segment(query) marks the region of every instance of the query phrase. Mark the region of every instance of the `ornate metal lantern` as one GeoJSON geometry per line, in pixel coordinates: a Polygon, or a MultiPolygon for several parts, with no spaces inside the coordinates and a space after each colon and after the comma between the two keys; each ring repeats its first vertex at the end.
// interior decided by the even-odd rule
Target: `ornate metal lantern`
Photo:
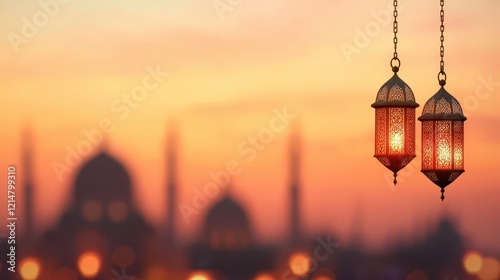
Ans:
{"type": "Polygon", "coordinates": [[[375,110],[375,157],[386,167],[394,173],[394,184],[396,184],[397,172],[406,166],[415,156],[415,109],[420,105],[416,103],[414,95],[410,87],[396,74],[399,70],[400,62],[397,55],[397,33],[398,29],[397,16],[397,1],[394,1],[394,55],[391,61],[391,66],[394,74],[379,90],[375,102],[371,105],[375,110]]]}
{"type": "Polygon", "coordinates": [[[445,90],[446,80],[446,74],[444,71],[444,0],[441,0],[441,43],[440,54],[441,58],[440,71],[438,74],[438,80],[441,87],[436,94],[429,99],[423,108],[422,116],[418,118],[422,123],[422,172],[433,182],[441,188],[441,199],[444,200],[444,189],[464,172],[464,122],[467,118],[463,114],[462,108],[457,100],[445,90]]]}
{"type": "Polygon", "coordinates": [[[464,172],[464,122],[467,118],[463,114],[462,108],[457,100],[445,90],[443,85],[437,93],[428,100],[423,108],[422,116],[418,118],[422,123],[422,172],[433,182],[441,188],[442,195],[440,199],[444,200],[444,188],[451,183],[464,172]]]}
{"type": "Polygon", "coordinates": [[[396,71],[393,77],[382,86],[379,91],[376,100],[372,105],[375,110],[375,156],[380,162],[394,173],[394,184],[396,184],[397,172],[406,166],[415,156],[415,109],[420,105],[415,102],[415,98],[413,93],[407,84],[397,76],[396,71]]]}

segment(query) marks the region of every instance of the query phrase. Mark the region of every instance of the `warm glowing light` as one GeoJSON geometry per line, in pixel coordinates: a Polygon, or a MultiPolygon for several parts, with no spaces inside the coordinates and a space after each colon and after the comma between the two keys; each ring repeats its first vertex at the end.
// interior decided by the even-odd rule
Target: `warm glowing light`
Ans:
{"type": "Polygon", "coordinates": [[[454,163],[456,167],[458,167],[462,168],[461,162],[462,163],[463,161],[463,153],[462,149],[456,148],[455,147],[454,156],[454,163]]]}
{"type": "Polygon", "coordinates": [[[451,169],[451,151],[450,146],[447,141],[443,140],[442,141],[438,141],[437,150],[436,149],[437,159],[437,167],[440,169],[451,169]]]}
{"type": "Polygon", "coordinates": [[[406,280],[429,280],[429,279],[425,272],[424,272],[420,270],[415,270],[410,273],[409,273],[405,279],[406,280]]]}
{"type": "Polygon", "coordinates": [[[289,260],[289,265],[291,270],[294,274],[298,276],[302,276],[306,275],[309,271],[311,264],[307,255],[302,253],[297,253],[293,255],[292,255],[289,260]]]}
{"type": "Polygon", "coordinates": [[[126,204],[122,201],[121,200],[117,200],[111,202],[108,207],[108,215],[110,219],[114,222],[122,222],[127,218],[128,212],[128,208],[126,204]]]}
{"type": "Polygon", "coordinates": [[[390,150],[395,152],[402,153],[403,153],[404,139],[402,133],[398,132],[394,133],[392,133],[391,132],[389,141],[390,143],[390,150]]]}
{"type": "Polygon", "coordinates": [[[275,280],[275,278],[269,274],[267,273],[262,273],[264,274],[259,274],[258,276],[253,279],[255,280],[275,280]]]}
{"type": "Polygon", "coordinates": [[[191,275],[188,279],[189,280],[211,280],[211,279],[208,275],[204,273],[198,272],[199,273],[195,273],[191,275]]]}
{"type": "Polygon", "coordinates": [[[493,258],[483,258],[481,268],[477,275],[481,280],[497,280],[500,276],[500,266],[499,262],[495,259],[493,258]]]}
{"type": "Polygon", "coordinates": [[[40,271],[40,265],[38,261],[36,259],[32,258],[28,258],[24,260],[23,260],[20,265],[20,272],[22,279],[27,280],[34,280],[38,278],[40,271]]]}
{"type": "Polygon", "coordinates": [[[91,222],[95,222],[100,220],[102,216],[102,206],[100,202],[93,200],[84,203],[82,207],[82,212],[83,216],[87,221],[91,222]]]}
{"type": "Polygon", "coordinates": [[[482,259],[481,255],[475,252],[469,252],[464,256],[463,261],[463,265],[465,269],[469,274],[473,274],[477,273],[481,270],[482,264],[482,259]]]}
{"type": "Polygon", "coordinates": [[[95,277],[98,273],[100,269],[101,265],[101,260],[98,254],[97,254],[93,252],[86,252],[81,255],[78,260],[78,267],[80,272],[83,276],[88,278],[95,277]]]}

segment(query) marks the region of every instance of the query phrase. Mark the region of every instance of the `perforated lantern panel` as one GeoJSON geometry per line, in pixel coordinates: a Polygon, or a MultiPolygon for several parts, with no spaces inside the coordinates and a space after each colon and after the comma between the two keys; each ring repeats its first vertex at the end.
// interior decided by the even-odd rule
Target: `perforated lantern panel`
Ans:
{"type": "Polygon", "coordinates": [[[422,171],[428,178],[439,186],[444,187],[455,180],[464,170],[464,125],[463,121],[439,120],[422,121],[422,171]],[[436,176],[432,175],[441,172],[445,172],[448,174],[449,171],[453,171],[449,177],[442,181],[438,180],[436,176]]]}
{"type": "Polygon", "coordinates": [[[395,173],[395,178],[397,172],[406,166],[415,156],[415,108],[419,106],[415,101],[414,95],[408,85],[395,74],[392,78],[387,81],[380,89],[375,100],[377,101],[371,105],[375,108],[375,157],[386,167],[395,173]]]}
{"type": "Polygon", "coordinates": [[[409,163],[415,156],[415,108],[376,108],[375,157],[385,166],[395,172],[401,169],[409,163]]]}

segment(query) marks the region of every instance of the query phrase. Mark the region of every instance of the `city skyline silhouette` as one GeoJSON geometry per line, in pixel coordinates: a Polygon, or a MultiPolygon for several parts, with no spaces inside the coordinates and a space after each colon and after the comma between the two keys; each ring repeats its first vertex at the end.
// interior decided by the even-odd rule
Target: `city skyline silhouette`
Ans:
{"type": "MultiPolygon", "coordinates": [[[[473,3],[461,1],[440,1],[255,1],[221,0],[194,1],[150,0],[109,1],[29,0],[0,2],[0,85],[0,121],[0,187],[0,279],[21,280],[127,279],[146,280],[244,280],[433,279],[488,280],[500,278],[500,224],[498,218],[500,135],[500,74],[498,34],[500,1],[473,3]],[[425,102],[437,91],[442,77],[466,119],[463,128],[463,149],[450,155],[465,172],[446,188],[446,199],[441,202],[439,188],[422,173],[423,152],[431,150],[421,140],[425,130],[416,118],[424,113],[425,102]],[[417,156],[396,176],[374,158],[377,139],[384,143],[384,136],[374,137],[377,124],[372,105],[383,82],[392,74],[394,69],[412,90],[416,104],[414,130],[403,124],[406,136],[415,134],[415,144],[407,147],[417,156]],[[395,28],[395,3],[397,7],[397,33],[395,28]],[[446,73],[439,60],[446,60],[446,73]]],[[[395,132],[394,145],[413,141],[395,132]]]]}

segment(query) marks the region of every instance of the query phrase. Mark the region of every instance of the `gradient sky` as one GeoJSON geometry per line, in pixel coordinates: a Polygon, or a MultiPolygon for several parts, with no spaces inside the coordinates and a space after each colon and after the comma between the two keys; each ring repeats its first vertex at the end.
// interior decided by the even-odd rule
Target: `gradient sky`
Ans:
{"type": "MultiPolygon", "coordinates": [[[[67,145],[74,148],[84,137],[81,131],[95,129],[103,118],[111,119],[116,129],[106,136],[108,148],[130,171],[134,184],[137,205],[150,222],[160,226],[165,220],[165,137],[169,117],[178,119],[180,126],[180,203],[190,203],[194,188],[201,189],[210,179],[208,172],[222,170],[229,159],[240,162],[244,171],[233,179],[232,194],[248,208],[258,237],[269,242],[287,233],[288,187],[286,154],[288,131],[280,132],[251,163],[237,151],[238,145],[267,126],[275,108],[285,107],[299,118],[304,146],[302,184],[303,225],[309,234],[333,230],[343,242],[348,242],[353,228],[361,228],[367,246],[380,249],[392,237],[402,233],[407,238],[421,235],[431,223],[446,212],[456,218],[472,248],[500,250],[499,196],[500,138],[500,77],[499,0],[449,1],[446,5],[446,57],[447,89],[462,103],[466,117],[466,172],[447,189],[445,203],[440,202],[440,190],[420,173],[420,154],[401,174],[400,182],[394,190],[389,183],[386,169],[373,158],[374,110],[370,107],[380,86],[393,75],[388,64],[393,52],[391,19],[384,20],[392,1],[284,1],[242,1],[221,18],[210,0],[188,1],[131,0],[125,1],[70,0],[67,4],[59,4],[53,15],[17,47],[12,42],[13,36],[23,36],[23,26],[43,11],[38,1],[0,1],[0,80],[1,88],[0,117],[3,128],[0,133],[1,166],[5,169],[0,181],[5,186],[6,166],[20,163],[22,129],[29,123],[35,136],[36,208],[39,228],[44,229],[54,224],[67,204],[76,169],[59,181],[52,167],[53,162],[64,163],[67,145]],[[110,105],[142,82],[149,66],[171,74],[122,121],[110,105]],[[342,49],[349,45],[357,50],[348,56],[342,49]],[[357,226],[352,222],[355,217],[364,217],[357,226]],[[358,31],[370,34],[363,41],[358,31]]],[[[408,1],[400,1],[399,56],[402,62],[400,75],[412,88],[421,107],[416,110],[418,116],[426,100],[438,90],[439,52],[439,1],[408,1]]],[[[203,218],[203,212],[188,225],[181,220],[178,224],[186,238],[193,238],[203,218]]],[[[0,200],[5,201],[5,192],[1,191],[0,200]]],[[[420,139],[419,123],[416,137],[420,139]]]]}

